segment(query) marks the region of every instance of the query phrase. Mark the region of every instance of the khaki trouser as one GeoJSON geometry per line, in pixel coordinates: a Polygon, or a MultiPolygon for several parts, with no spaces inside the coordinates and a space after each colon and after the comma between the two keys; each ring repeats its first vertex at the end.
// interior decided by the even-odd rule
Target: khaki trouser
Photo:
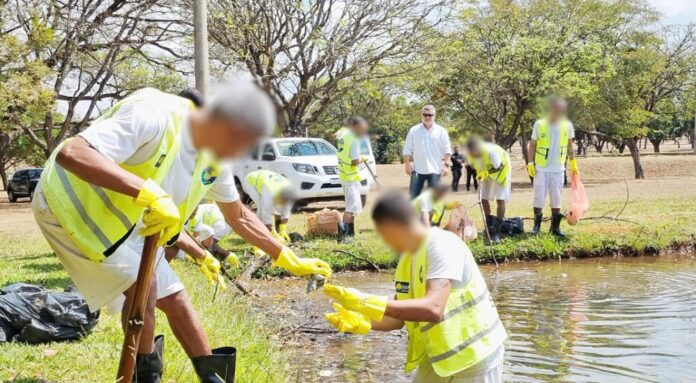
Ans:
{"type": "Polygon", "coordinates": [[[427,362],[422,364],[418,369],[412,383],[499,383],[503,382],[502,378],[503,366],[503,361],[501,360],[498,365],[478,375],[471,376],[466,370],[448,377],[441,377],[437,375],[433,369],[431,364],[427,362]]]}

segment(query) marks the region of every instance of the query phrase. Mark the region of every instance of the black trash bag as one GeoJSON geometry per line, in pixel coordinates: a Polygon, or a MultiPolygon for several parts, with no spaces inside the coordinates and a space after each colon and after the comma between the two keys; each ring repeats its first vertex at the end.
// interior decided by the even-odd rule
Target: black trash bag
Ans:
{"type": "Polygon", "coordinates": [[[18,341],[34,344],[57,341],[75,340],[87,335],[98,323],[99,312],[91,313],[86,302],[78,291],[70,287],[64,292],[57,292],[47,291],[45,287],[22,283],[17,283],[0,289],[0,342],[18,341]]]}
{"type": "Polygon", "coordinates": [[[521,217],[513,217],[511,218],[505,218],[502,223],[500,231],[500,234],[508,236],[519,235],[524,233],[524,226],[523,221],[521,217]]]}

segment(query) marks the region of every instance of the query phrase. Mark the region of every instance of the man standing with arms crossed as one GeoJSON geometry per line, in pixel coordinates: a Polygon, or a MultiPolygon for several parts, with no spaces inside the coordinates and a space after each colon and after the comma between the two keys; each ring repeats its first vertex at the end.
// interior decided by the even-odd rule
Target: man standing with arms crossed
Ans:
{"type": "MultiPolygon", "coordinates": [[[[217,159],[229,159],[244,153],[261,138],[271,132],[275,124],[273,108],[267,96],[253,84],[239,82],[222,89],[205,107],[197,109],[190,100],[149,88],[140,90],[116,104],[79,135],[60,144],[47,162],[33,202],[35,218],[47,241],[86,300],[91,310],[95,311],[124,294],[126,298],[122,317],[124,326],[132,300],[145,236],[160,233],[159,246],[174,243],[184,223],[204,196],[216,201],[228,224],[243,238],[272,256],[275,265],[298,275],[320,274],[329,277],[330,267],[319,260],[298,258],[289,248],[282,246],[253,214],[242,205],[235,187],[230,166],[219,166],[217,159]]],[[[202,325],[180,281],[163,258],[163,250],[159,248],[136,359],[135,382],[160,382],[163,366],[161,336],[155,346],[155,306],[165,312],[173,332],[192,361],[196,372],[203,383],[233,382],[234,376],[234,355],[231,348],[211,349],[202,325]]],[[[194,257],[205,276],[214,281],[219,275],[220,263],[206,251],[200,251],[194,257]]]]}
{"type": "Polygon", "coordinates": [[[533,162],[527,163],[528,175],[534,178],[533,182],[534,198],[533,202],[534,220],[534,225],[530,233],[535,236],[539,233],[543,214],[542,212],[547,193],[549,195],[552,214],[550,232],[561,239],[566,236],[560,229],[560,223],[563,217],[560,212],[561,204],[561,195],[564,183],[565,162],[568,157],[569,170],[577,175],[579,171],[573,149],[574,131],[573,124],[567,118],[567,101],[562,98],[554,98],[550,101],[548,117],[535,122],[528,148],[528,156],[533,162]]]}
{"type": "Polygon", "coordinates": [[[359,164],[367,162],[367,157],[362,157],[360,153],[361,141],[367,134],[368,128],[368,124],[366,120],[359,116],[355,116],[348,119],[345,125],[349,128],[340,130],[337,134],[338,162],[339,176],[343,187],[346,207],[341,221],[338,225],[339,241],[341,241],[347,237],[355,237],[355,231],[354,220],[356,215],[361,213],[363,208],[361,198],[360,189],[362,180],[359,171],[359,164]]]}
{"type": "Polygon", "coordinates": [[[410,178],[410,199],[416,198],[422,191],[426,181],[430,187],[434,186],[446,172],[446,167],[448,167],[451,154],[451,146],[447,129],[435,123],[436,110],[433,105],[427,105],[422,108],[422,123],[410,128],[405,141],[403,151],[403,158],[406,173],[410,178]]]}

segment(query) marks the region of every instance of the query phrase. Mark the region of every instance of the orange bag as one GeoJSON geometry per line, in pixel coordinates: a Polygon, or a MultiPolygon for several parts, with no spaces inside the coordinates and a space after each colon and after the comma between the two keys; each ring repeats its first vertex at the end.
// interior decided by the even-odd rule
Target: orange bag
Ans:
{"type": "Polygon", "coordinates": [[[574,225],[581,220],[585,212],[589,207],[589,201],[584,186],[580,180],[579,175],[573,173],[571,176],[571,189],[570,208],[567,214],[566,219],[570,225],[574,225]]]}

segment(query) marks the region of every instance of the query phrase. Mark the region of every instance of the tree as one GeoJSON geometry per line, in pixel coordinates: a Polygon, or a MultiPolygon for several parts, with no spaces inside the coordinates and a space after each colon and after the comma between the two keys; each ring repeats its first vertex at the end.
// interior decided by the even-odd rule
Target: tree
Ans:
{"type": "Polygon", "coordinates": [[[138,1],[116,0],[109,1],[79,0],[56,1],[36,0],[15,0],[4,2],[0,5],[8,16],[3,34],[11,34],[25,40],[33,33],[45,36],[48,41],[30,47],[30,58],[43,64],[51,72],[45,81],[53,91],[63,118],[57,119],[53,108],[44,109],[41,124],[22,127],[25,132],[47,157],[61,141],[83,129],[100,109],[123,97],[135,89],[150,85],[169,90],[180,88],[183,83],[176,73],[178,64],[189,57],[190,47],[181,44],[189,27],[180,20],[176,2],[151,0],[138,1]]]}
{"type": "Polygon", "coordinates": [[[539,113],[539,100],[552,93],[559,93],[583,102],[595,92],[598,80],[612,72],[610,58],[607,54],[607,49],[621,29],[635,23],[641,14],[637,6],[628,1],[607,2],[595,0],[538,0],[524,1],[493,0],[475,2],[461,14],[461,27],[447,37],[439,54],[451,58],[440,71],[444,74],[432,94],[458,112],[459,116],[471,130],[482,132],[507,149],[520,137],[525,141],[530,132],[528,128],[539,113]]]}
{"type": "Polygon", "coordinates": [[[420,54],[431,54],[423,46],[427,36],[445,17],[449,0],[321,0],[306,2],[291,0],[212,0],[210,6],[209,34],[217,46],[214,55],[224,66],[246,69],[272,98],[276,106],[278,125],[284,135],[298,135],[318,120],[333,101],[353,87],[378,76],[389,77],[396,73],[378,73],[375,69],[382,64],[409,61],[420,54]]]}
{"type": "MultiPolygon", "coordinates": [[[[4,188],[7,184],[7,171],[21,163],[36,163],[36,148],[31,141],[23,137],[23,128],[31,128],[39,122],[45,110],[51,109],[53,104],[53,92],[43,86],[43,82],[49,72],[47,67],[41,63],[30,58],[30,50],[35,46],[39,46],[45,43],[49,37],[41,30],[37,28],[31,30],[26,41],[22,42],[14,36],[7,34],[0,35],[0,178],[4,188]]],[[[4,28],[2,21],[7,16],[0,7],[0,29],[4,28]]]]}

